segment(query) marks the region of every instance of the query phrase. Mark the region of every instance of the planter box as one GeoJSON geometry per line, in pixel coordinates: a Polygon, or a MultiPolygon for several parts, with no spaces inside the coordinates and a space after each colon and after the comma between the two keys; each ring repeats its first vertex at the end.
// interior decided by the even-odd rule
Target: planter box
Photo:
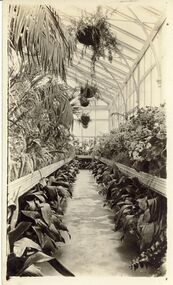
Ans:
{"type": "Polygon", "coordinates": [[[76,157],[80,159],[92,159],[92,156],[90,155],[77,155],[76,157]]]}
{"type": "Polygon", "coordinates": [[[19,197],[24,194],[37,184],[38,184],[41,178],[49,176],[50,174],[54,172],[65,164],[71,161],[73,158],[71,157],[52,164],[40,169],[20,178],[9,183],[7,187],[8,195],[8,202],[15,199],[15,196],[19,197]]]}
{"type": "Polygon", "coordinates": [[[136,170],[117,162],[104,158],[94,157],[104,163],[113,167],[113,166],[117,166],[120,171],[130,177],[137,177],[141,183],[148,187],[152,190],[165,197],[166,197],[166,179],[160,178],[147,173],[141,172],[137,172],[136,170]]]}

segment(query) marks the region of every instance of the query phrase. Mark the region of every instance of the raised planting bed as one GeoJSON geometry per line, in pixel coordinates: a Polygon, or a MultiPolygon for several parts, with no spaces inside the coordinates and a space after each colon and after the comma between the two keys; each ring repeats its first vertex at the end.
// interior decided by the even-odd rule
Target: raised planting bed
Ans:
{"type": "Polygon", "coordinates": [[[120,163],[101,157],[103,158],[101,158],[95,157],[98,159],[102,162],[113,167],[115,166],[123,173],[130,177],[137,177],[141,183],[148,187],[152,190],[166,197],[166,179],[165,179],[148,174],[140,171],[138,172],[134,169],[120,163]]]}
{"type": "Polygon", "coordinates": [[[166,235],[167,223],[167,199],[164,197],[162,192],[154,191],[145,183],[141,182],[132,169],[124,167],[111,161],[99,158],[101,159],[92,162],[90,168],[97,182],[101,187],[100,192],[105,198],[105,205],[109,205],[114,213],[115,231],[120,231],[122,234],[121,240],[123,241],[132,239],[136,246],[136,258],[132,260],[129,266],[134,270],[149,266],[154,268],[155,276],[164,275],[162,268],[165,263],[167,247],[167,239],[166,235]]]}
{"type": "Polygon", "coordinates": [[[28,184],[24,191],[20,192],[21,188],[16,186],[18,193],[15,193],[15,200],[9,200],[8,207],[7,224],[8,222],[7,233],[7,279],[11,276],[43,276],[42,271],[36,266],[39,263],[49,262],[61,275],[68,276],[73,276],[75,275],[55,258],[59,247],[62,242],[65,243],[65,240],[62,234],[62,231],[66,232],[68,237],[71,238],[67,228],[63,222],[63,213],[67,200],[72,197],[72,185],[78,172],[78,161],[71,160],[71,158],[60,162],[50,166],[50,167],[43,168],[37,184],[38,177],[37,173],[33,174],[34,180],[30,179],[30,189],[29,186],[29,181],[28,177],[22,177],[17,185],[24,185],[25,178],[28,184]]]}
{"type": "Polygon", "coordinates": [[[88,169],[92,160],[92,156],[88,155],[77,155],[76,158],[78,159],[79,163],[79,168],[82,169],[88,169]]]}

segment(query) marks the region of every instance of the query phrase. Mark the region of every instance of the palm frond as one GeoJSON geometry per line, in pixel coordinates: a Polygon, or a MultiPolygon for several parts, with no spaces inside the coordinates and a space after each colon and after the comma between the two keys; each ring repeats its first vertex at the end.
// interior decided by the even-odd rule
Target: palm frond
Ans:
{"type": "Polygon", "coordinates": [[[38,64],[42,67],[45,72],[49,71],[53,74],[58,75],[63,79],[65,79],[65,66],[71,62],[72,57],[75,46],[74,41],[61,23],[59,17],[56,12],[53,8],[49,6],[39,5],[10,5],[9,9],[10,25],[10,40],[14,48],[23,60],[27,56],[29,64],[38,64]]]}

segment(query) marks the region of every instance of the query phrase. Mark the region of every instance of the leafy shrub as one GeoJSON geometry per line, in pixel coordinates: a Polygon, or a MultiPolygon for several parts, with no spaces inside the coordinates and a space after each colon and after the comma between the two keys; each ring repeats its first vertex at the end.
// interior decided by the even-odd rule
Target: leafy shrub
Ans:
{"type": "Polygon", "coordinates": [[[160,108],[156,107],[146,107],[138,110],[136,114],[129,119],[124,125],[121,125],[119,129],[114,130],[113,129],[109,135],[105,135],[101,137],[96,146],[94,152],[95,155],[102,156],[108,158],[112,158],[129,166],[134,167],[138,171],[143,171],[151,174],[157,176],[164,178],[166,177],[166,136],[165,113],[163,107],[160,108]]]}

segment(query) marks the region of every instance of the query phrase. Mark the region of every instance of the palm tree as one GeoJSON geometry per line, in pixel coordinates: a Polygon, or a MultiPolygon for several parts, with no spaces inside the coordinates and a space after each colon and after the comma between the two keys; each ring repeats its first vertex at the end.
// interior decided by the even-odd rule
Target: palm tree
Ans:
{"type": "MultiPolygon", "coordinates": [[[[27,158],[31,156],[27,149],[17,152],[15,146],[15,142],[20,134],[24,142],[28,140],[28,136],[31,142],[33,133],[38,145],[38,139],[41,143],[40,146],[42,147],[44,140],[48,137],[52,145],[46,140],[46,147],[48,151],[54,150],[54,146],[51,140],[59,134],[58,126],[62,125],[69,130],[73,123],[73,114],[72,107],[69,101],[68,95],[64,91],[60,89],[57,78],[60,77],[65,81],[66,67],[71,62],[75,46],[74,41],[62,24],[57,13],[52,7],[44,5],[9,5],[9,36],[8,40],[9,64],[9,80],[8,123],[8,131],[11,143],[8,145],[11,150],[10,160],[14,153],[15,160],[19,160],[21,152],[27,158]],[[44,130],[37,129],[37,121],[43,126],[44,130]]],[[[36,159],[39,149],[39,155],[41,163],[45,155],[41,156],[41,149],[36,147],[36,159]]],[[[18,143],[16,141],[16,148],[18,143]]]]}
{"type": "Polygon", "coordinates": [[[31,69],[33,65],[38,65],[42,67],[43,71],[51,73],[57,76],[58,74],[64,81],[66,74],[66,65],[71,62],[75,46],[74,40],[71,37],[65,28],[62,24],[58,15],[56,11],[52,7],[45,5],[9,5],[9,54],[14,49],[20,57],[23,64],[27,57],[27,59],[31,69]]]}

